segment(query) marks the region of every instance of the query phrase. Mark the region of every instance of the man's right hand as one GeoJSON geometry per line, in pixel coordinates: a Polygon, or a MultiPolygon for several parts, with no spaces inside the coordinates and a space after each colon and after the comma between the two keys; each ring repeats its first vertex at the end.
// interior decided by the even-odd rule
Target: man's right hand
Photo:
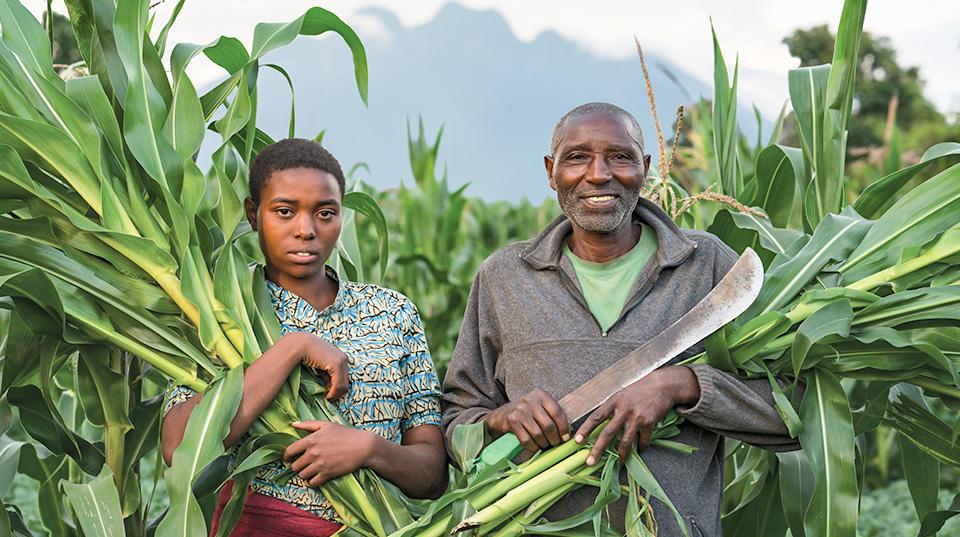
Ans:
{"type": "Polygon", "coordinates": [[[518,400],[512,401],[490,412],[486,417],[487,428],[496,437],[511,431],[516,436],[526,451],[533,452],[561,444],[570,439],[570,424],[564,411],[550,395],[539,389],[535,389],[518,400]]]}
{"type": "Polygon", "coordinates": [[[298,351],[295,355],[299,362],[304,365],[326,373],[329,379],[326,399],[332,401],[346,394],[348,390],[349,376],[349,370],[348,359],[344,352],[328,341],[307,332],[292,332],[283,337],[297,337],[297,347],[298,351]]]}

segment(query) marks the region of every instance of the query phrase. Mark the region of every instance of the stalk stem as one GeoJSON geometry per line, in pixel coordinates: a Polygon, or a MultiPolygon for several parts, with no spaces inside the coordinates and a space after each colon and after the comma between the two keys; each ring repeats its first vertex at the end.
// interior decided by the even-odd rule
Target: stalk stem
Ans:
{"type": "Polygon", "coordinates": [[[81,317],[70,317],[73,321],[90,331],[99,334],[110,343],[121,349],[139,357],[156,368],[176,383],[189,387],[195,391],[202,392],[207,389],[207,384],[202,381],[193,373],[178,366],[162,355],[134,340],[117,332],[111,332],[105,331],[94,323],[90,323],[81,317]]]}
{"type": "MultiPolygon", "coordinates": [[[[165,272],[159,273],[149,270],[149,267],[143,267],[180,308],[194,326],[200,328],[200,313],[196,306],[183,295],[180,281],[175,275],[165,272]]],[[[237,350],[227,339],[218,323],[219,336],[214,343],[214,351],[228,368],[232,369],[242,365],[244,361],[237,350]]]]}
{"type": "Polygon", "coordinates": [[[567,442],[542,453],[536,458],[528,462],[527,466],[519,468],[516,473],[501,480],[480,492],[476,497],[468,498],[469,503],[477,510],[481,510],[524,483],[557,464],[576,452],[581,446],[572,439],[567,442]]]}
{"type": "MultiPolygon", "coordinates": [[[[571,473],[578,472],[584,465],[590,450],[588,447],[584,447],[558,464],[536,476],[508,493],[502,498],[462,522],[455,531],[460,531],[490,524],[495,525],[505,520],[510,516],[547,493],[568,482],[571,473]]],[[[600,464],[592,468],[599,469],[600,464]]]]}
{"type": "Polygon", "coordinates": [[[946,257],[960,251],[960,244],[953,250],[944,249],[942,252],[934,249],[922,255],[899,264],[880,271],[845,287],[856,290],[867,291],[921,269],[941,260],[946,257]]]}
{"type": "Polygon", "coordinates": [[[906,381],[917,386],[936,393],[960,400],[960,389],[954,388],[935,381],[920,377],[915,377],[906,381]]]}

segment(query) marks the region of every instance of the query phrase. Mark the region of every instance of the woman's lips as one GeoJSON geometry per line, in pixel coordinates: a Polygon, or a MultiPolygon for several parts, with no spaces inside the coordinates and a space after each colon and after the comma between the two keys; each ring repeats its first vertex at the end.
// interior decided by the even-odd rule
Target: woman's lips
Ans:
{"type": "Polygon", "coordinates": [[[310,263],[314,261],[318,258],[318,254],[316,252],[306,251],[292,251],[287,253],[288,258],[294,262],[300,264],[305,264],[310,263]]]}

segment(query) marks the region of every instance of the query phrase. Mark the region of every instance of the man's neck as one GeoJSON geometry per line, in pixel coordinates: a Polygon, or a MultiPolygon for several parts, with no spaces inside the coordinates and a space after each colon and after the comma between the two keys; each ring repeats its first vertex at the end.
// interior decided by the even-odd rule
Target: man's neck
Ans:
{"type": "Polygon", "coordinates": [[[604,263],[617,259],[628,252],[636,246],[641,235],[642,227],[631,221],[610,233],[597,233],[584,230],[574,224],[571,235],[567,238],[567,243],[571,251],[579,258],[589,262],[604,263]]]}

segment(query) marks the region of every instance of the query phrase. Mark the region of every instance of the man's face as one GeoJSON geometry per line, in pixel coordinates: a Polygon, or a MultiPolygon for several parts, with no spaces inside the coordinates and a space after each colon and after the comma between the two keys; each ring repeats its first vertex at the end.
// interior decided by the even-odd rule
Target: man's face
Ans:
{"type": "Polygon", "coordinates": [[[295,285],[295,280],[307,280],[324,275],[324,264],[333,251],[341,229],[341,193],[336,179],[329,173],[310,168],[294,168],[273,172],[262,187],[259,206],[255,206],[249,197],[246,201],[247,218],[259,235],[260,246],[266,260],[266,274],[272,281],[285,287],[295,285]]]}
{"type": "Polygon", "coordinates": [[[610,113],[599,112],[577,116],[568,120],[561,132],[560,143],[554,156],[545,157],[545,164],[551,186],[556,192],[561,209],[574,225],[585,231],[604,234],[612,233],[631,223],[630,216],[636,205],[645,179],[650,157],[644,155],[639,145],[631,135],[631,125],[626,119],[610,113]]]}

